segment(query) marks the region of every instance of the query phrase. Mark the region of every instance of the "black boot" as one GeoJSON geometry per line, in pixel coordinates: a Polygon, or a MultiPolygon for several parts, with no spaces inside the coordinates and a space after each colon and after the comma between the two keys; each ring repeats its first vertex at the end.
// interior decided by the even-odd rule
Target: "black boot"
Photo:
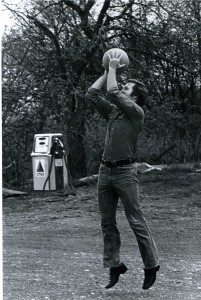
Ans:
{"type": "Polygon", "coordinates": [[[146,269],[144,270],[145,274],[144,282],[142,288],[145,289],[149,289],[154,283],[156,279],[156,272],[159,271],[160,267],[159,264],[156,268],[148,269],[146,269]]]}
{"type": "Polygon", "coordinates": [[[111,267],[110,270],[110,280],[109,284],[104,288],[107,288],[108,289],[112,287],[118,282],[120,274],[124,274],[127,270],[127,267],[122,263],[121,262],[120,266],[116,267],[111,267]]]}

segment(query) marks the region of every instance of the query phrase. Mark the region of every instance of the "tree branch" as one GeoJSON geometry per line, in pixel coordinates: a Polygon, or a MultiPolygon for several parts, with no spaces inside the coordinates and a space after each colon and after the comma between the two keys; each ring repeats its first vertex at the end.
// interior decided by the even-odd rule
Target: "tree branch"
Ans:
{"type": "Polygon", "coordinates": [[[80,6],[73,1],[69,0],[61,0],[60,2],[66,3],[65,4],[65,5],[71,8],[76,11],[79,16],[80,16],[81,20],[81,24],[80,24],[83,31],[90,40],[92,40],[94,37],[94,31],[92,30],[88,20],[89,12],[92,7],[95,3],[95,0],[88,0],[88,1],[84,7],[84,9],[81,9],[80,6]]]}
{"type": "Polygon", "coordinates": [[[157,59],[165,61],[169,63],[173,66],[179,68],[179,69],[184,71],[193,75],[196,75],[197,73],[197,71],[191,72],[193,71],[188,71],[190,70],[184,67],[180,64],[176,63],[169,59],[163,56],[156,54],[154,54],[150,52],[140,49],[132,48],[130,50],[130,48],[125,51],[131,51],[149,56],[155,59],[157,59]]]}
{"type": "Polygon", "coordinates": [[[52,41],[56,49],[57,59],[58,59],[59,67],[61,71],[61,75],[62,79],[66,80],[66,70],[64,60],[62,56],[60,46],[58,41],[56,37],[49,28],[42,23],[34,17],[28,15],[27,18],[32,19],[35,25],[35,26],[42,30],[47,37],[52,41]]]}
{"type": "Polygon", "coordinates": [[[97,21],[96,25],[97,31],[98,31],[101,26],[102,26],[104,22],[104,18],[106,22],[105,16],[107,19],[107,17],[106,13],[108,9],[110,6],[111,0],[105,0],[99,15],[97,21]]]}

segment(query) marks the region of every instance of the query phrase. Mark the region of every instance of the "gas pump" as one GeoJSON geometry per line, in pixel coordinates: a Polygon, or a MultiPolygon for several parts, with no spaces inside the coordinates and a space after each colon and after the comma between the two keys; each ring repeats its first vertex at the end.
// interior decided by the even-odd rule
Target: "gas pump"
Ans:
{"type": "Polygon", "coordinates": [[[62,137],[61,133],[51,134],[36,134],[34,137],[33,149],[31,154],[32,158],[34,190],[61,190],[70,187],[72,188],[70,174],[68,168],[67,158],[62,141],[61,142],[62,137]]]}

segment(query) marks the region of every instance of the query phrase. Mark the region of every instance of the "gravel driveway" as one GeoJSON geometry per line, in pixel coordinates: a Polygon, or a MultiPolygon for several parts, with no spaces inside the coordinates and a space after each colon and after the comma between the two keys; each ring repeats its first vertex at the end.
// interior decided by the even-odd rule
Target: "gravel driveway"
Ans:
{"type": "Polygon", "coordinates": [[[142,290],[143,275],[143,268],[136,241],[125,217],[121,202],[118,208],[118,222],[122,241],[121,256],[122,260],[128,267],[128,272],[120,277],[119,283],[109,291],[104,288],[108,281],[108,269],[104,269],[102,265],[102,253],[103,247],[99,213],[97,204],[96,185],[76,188],[76,195],[68,195],[50,192],[33,193],[25,197],[7,198],[3,200],[4,295],[4,300],[95,300],[99,299],[106,300],[139,300],[143,299],[158,300],[197,300],[201,298],[201,174],[182,172],[184,173],[157,172],[139,176],[140,182],[141,204],[159,249],[161,269],[158,275],[156,283],[151,289],[146,291],[142,290]]]}

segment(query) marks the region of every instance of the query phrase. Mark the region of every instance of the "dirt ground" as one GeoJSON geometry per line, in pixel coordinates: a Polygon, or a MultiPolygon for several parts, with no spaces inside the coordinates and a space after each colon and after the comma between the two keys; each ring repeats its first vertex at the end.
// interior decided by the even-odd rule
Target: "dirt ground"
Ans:
{"type": "Polygon", "coordinates": [[[3,199],[3,210],[4,294],[4,300],[76,300],[80,299],[93,300],[122,300],[146,299],[155,300],[197,300],[201,298],[201,173],[196,172],[160,171],[147,174],[139,175],[140,185],[140,200],[146,217],[154,236],[159,249],[161,269],[159,273],[155,284],[151,289],[146,291],[142,290],[143,275],[143,267],[136,241],[125,217],[121,202],[118,208],[118,222],[122,240],[121,255],[122,260],[128,267],[128,272],[121,276],[118,285],[106,291],[105,286],[108,281],[108,269],[104,269],[102,265],[102,252],[103,248],[102,237],[95,185],[76,188],[76,195],[68,195],[50,192],[33,192],[27,196],[3,199]]]}

